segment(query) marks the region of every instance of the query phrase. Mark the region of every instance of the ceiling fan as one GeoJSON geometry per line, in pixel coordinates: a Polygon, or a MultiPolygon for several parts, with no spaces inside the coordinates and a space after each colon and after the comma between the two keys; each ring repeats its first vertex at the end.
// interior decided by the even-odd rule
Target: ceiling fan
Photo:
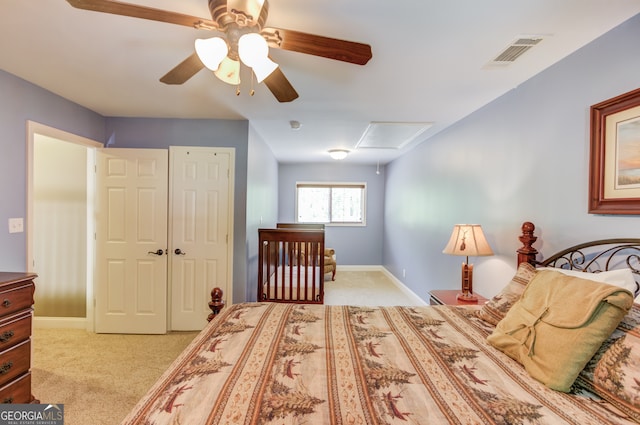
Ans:
{"type": "Polygon", "coordinates": [[[206,67],[212,70],[217,77],[230,84],[239,84],[240,61],[251,68],[258,81],[263,81],[279,102],[290,102],[297,98],[298,94],[279,67],[268,56],[268,47],[308,54],[354,64],[364,65],[372,58],[370,45],[279,28],[265,27],[269,7],[268,0],[208,0],[212,20],[154,8],[110,0],[67,0],[70,5],[76,8],[157,21],[221,32],[225,36],[196,40],[195,47],[196,51],[162,77],[160,81],[167,84],[183,84],[201,70],[206,67]]]}

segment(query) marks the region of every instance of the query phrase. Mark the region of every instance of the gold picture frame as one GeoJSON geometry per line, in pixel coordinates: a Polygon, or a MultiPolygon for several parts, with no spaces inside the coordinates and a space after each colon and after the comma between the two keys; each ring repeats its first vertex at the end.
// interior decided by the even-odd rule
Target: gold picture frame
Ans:
{"type": "Polygon", "coordinates": [[[591,122],[589,200],[588,212],[594,214],[612,214],[627,215],[640,214],[640,88],[591,106],[590,111],[591,122]]]}

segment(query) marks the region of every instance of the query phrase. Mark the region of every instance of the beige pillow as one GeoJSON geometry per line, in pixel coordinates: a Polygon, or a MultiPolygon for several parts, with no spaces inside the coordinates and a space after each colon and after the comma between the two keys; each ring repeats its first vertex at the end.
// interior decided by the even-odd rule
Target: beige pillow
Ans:
{"type": "Polygon", "coordinates": [[[612,333],[633,304],[633,295],[628,291],[611,285],[562,274],[556,271],[546,270],[538,272],[525,289],[519,301],[515,303],[487,340],[492,345],[522,364],[530,375],[552,389],[568,392],[580,372],[602,344],[612,333]]]}
{"type": "Polygon", "coordinates": [[[484,305],[477,312],[478,317],[495,326],[502,319],[512,306],[520,297],[529,281],[536,275],[536,269],[530,263],[521,263],[511,281],[495,296],[484,305]]]}

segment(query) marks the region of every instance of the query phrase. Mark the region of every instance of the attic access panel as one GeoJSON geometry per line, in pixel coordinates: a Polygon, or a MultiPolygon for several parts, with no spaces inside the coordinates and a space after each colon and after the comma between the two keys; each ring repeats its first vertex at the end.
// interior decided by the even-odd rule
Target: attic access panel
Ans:
{"type": "Polygon", "coordinates": [[[355,149],[400,149],[414,140],[421,134],[432,126],[432,123],[420,122],[371,122],[361,137],[355,149]]]}

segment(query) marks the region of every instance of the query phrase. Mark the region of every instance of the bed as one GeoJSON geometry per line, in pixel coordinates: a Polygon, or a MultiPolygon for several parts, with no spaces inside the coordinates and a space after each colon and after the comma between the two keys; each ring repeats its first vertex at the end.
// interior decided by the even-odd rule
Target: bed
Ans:
{"type": "MultiPolygon", "coordinates": [[[[525,223],[520,239],[524,245],[518,250],[518,269],[510,282],[484,306],[423,306],[369,307],[267,302],[245,303],[225,307],[181,354],[126,418],[123,424],[447,424],[627,424],[640,422],[640,305],[633,304],[634,292],[589,280],[593,274],[607,280],[617,266],[637,276],[639,240],[609,240],[602,256],[586,251],[591,245],[553,255],[553,263],[538,260],[533,224],[525,223]],[[528,367],[490,342],[504,323],[532,299],[530,294],[561,274],[564,288],[579,283],[599,293],[605,290],[608,295],[594,312],[615,311],[618,304],[627,306],[604,337],[570,386],[561,391],[533,376],[528,367]],[[536,267],[554,265],[558,268],[593,271],[587,279],[536,267]]],[[[545,354],[546,334],[536,327],[529,347],[532,359],[545,354]]],[[[535,325],[548,321],[544,313],[535,325]]],[[[589,323],[601,321],[593,316],[589,323]]]]}
{"type": "Polygon", "coordinates": [[[324,264],[325,236],[324,225],[288,223],[279,223],[275,229],[259,229],[258,280],[258,301],[285,302],[315,304],[324,304],[324,264]]]}

